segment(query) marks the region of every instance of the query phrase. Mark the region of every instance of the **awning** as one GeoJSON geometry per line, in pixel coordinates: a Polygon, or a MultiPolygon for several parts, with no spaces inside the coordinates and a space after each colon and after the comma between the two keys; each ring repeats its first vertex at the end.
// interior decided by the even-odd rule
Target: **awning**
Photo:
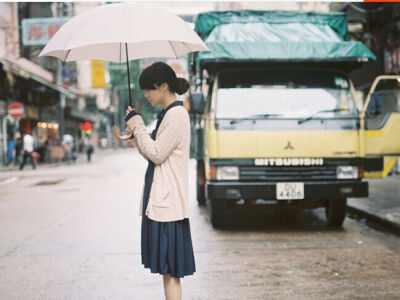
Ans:
{"type": "Polygon", "coordinates": [[[85,111],[71,110],[70,113],[71,116],[77,118],[77,119],[86,120],[94,122],[98,121],[97,120],[97,115],[98,114],[85,111]]]}
{"type": "Polygon", "coordinates": [[[24,78],[34,80],[48,87],[58,91],[66,95],[69,99],[74,99],[78,97],[84,96],[85,94],[75,89],[67,88],[58,85],[54,83],[54,79],[52,73],[46,70],[40,66],[24,58],[20,58],[16,59],[8,57],[6,58],[0,56],[0,63],[3,64],[5,70],[10,71],[15,74],[24,78]]]}

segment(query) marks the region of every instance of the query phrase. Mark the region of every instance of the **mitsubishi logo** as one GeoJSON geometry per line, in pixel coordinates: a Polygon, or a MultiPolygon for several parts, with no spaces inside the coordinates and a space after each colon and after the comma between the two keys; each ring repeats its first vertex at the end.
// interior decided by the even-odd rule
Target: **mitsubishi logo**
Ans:
{"type": "Polygon", "coordinates": [[[284,149],[287,150],[289,149],[294,150],[293,146],[291,144],[289,140],[288,143],[285,147],[284,149]]]}

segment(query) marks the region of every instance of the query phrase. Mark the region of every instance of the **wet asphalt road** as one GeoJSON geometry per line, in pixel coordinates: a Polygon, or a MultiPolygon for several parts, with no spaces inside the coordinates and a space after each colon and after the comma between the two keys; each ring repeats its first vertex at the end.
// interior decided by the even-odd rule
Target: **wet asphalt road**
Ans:
{"type": "MultiPolygon", "coordinates": [[[[81,162],[75,165],[33,170],[28,166],[23,172],[1,172],[0,177],[0,299],[163,299],[162,277],[142,267],[140,259],[140,231],[139,202],[147,162],[133,149],[124,149],[105,155],[95,155],[92,164],[81,162]]],[[[352,219],[346,219],[343,230],[329,230],[325,227],[323,210],[296,213],[292,212],[269,214],[255,217],[237,216],[230,219],[230,226],[225,230],[215,230],[211,227],[207,208],[197,206],[195,199],[195,166],[193,160],[190,169],[190,179],[191,227],[197,272],[182,279],[184,299],[400,299],[400,237],[374,230],[352,219]]]]}

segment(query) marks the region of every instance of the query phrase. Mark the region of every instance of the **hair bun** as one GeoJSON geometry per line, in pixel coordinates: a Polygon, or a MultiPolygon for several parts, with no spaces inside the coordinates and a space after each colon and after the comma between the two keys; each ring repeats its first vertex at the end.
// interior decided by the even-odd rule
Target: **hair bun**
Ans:
{"type": "Polygon", "coordinates": [[[177,78],[176,85],[176,87],[175,92],[180,95],[181,95],[187,92],[190,86],[189,82],[186,79],[182,78],[177,78]]]}

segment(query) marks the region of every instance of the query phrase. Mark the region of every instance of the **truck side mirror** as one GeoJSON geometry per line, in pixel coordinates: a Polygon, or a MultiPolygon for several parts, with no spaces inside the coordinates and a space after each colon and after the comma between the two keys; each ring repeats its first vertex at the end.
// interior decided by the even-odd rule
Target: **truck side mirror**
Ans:
{"type": "Polygon", "coordinates": [[[204,102],[204,96],[202,92],[194,92],[190,94],[190,99],[189,97],[190,103],[190,108],[189,112],[195,114],[203,114],[204,110],[205,103],[204,102]]]}

